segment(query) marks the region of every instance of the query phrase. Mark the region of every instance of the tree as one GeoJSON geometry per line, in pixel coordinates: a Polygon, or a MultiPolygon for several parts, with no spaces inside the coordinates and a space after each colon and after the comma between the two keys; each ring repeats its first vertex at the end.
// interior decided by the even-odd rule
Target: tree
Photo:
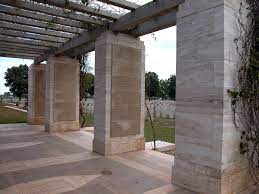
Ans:
{"type": "Polygon", "coordinates": [[[82,92],[86,93],[84,95],[85,97],[89,96],[93,96],[94,94],[94,75],[92,73],[86,72],[82,72],[82,80],[84,84],[83,85],[82,92]]]}
{"type": "Polygon", "coordinates": [[[5,79],[6,81],[5,86],[10,87],[10,92],[15,96],[19,98],[19,102],[20,101],[22,97],[27,96],[28,90],[28,66],[26,65],[19,65],[21,66],[8,68],[6,72],[5,73],[5,79]]]}
{"type": "Polygon", "coordinates": [[[159,82],[158,75],[156,73],[152,72],[149,72],[145,74],[145,90],[146,96],[150,98],[154,97],[158,97],[159,93],[159,82]]]}
{"type": "Polygon", "coordinates": [[[94,75],[88,72],[92,70],[92,69],[90,66],[88,54],[84,54],[79,57],[80,67],[80,108],[79,106],[80,115],[82,119],[81,127],[84,127],[86,120],[87,115],[87,111],[85,107],[85,100],[89,95],[93,96],[94,92],[94,75]]]}
{"type": "Polygon", "coordinates": [[[168,79],[164,80],[163,79],[159,80],[160,89],[159,90],[159,97],[161,97],[163,99],[168,99],[169,97],[168,92],[169,94],[169,84],[168,79]]]}
{"type": "Polygon", "coordinates": [[[168,94],[169,98],[175,100],[176,94],[176,75],[171,75],[169,79],[168,80],[168,94]]]}

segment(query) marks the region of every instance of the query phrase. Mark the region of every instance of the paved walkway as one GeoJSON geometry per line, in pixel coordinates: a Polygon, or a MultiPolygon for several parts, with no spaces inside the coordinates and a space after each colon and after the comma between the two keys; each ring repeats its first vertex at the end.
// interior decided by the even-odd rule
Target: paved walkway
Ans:
{"type": "Polygon", "coordinates": [[[173,162],[173,157],[168,155],[149,150],[129,153],[108,157],[104,157],[92,152],[92,144],[93,134],[85,131],[50,134],[44,132],[42,126],[32,126],[25,124],[17,124],[13,125],[0,125],[0,194],[59,194],[63,193],[68,194],[165,194],[192,194],[171,184],[171,170],[173,162]]]}

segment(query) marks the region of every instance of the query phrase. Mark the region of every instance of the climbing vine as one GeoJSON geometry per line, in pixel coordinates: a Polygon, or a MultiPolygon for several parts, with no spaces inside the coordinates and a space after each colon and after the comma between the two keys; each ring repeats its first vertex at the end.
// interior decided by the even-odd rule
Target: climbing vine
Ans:
{"type": "Polygon", "coordinates": [[[228,92],[232,99],[232,107],[234,118],[234,123],[236,127],[240,132],[241,136],[240,147],[240,153],[247,157],[251,174],[256,182],[259,182],[259,111],[259,16],[258,12],[259,4],[259,0],[243,0],[240,6],[239,12],[237,15],[237,21],[238,36],[235,40],[237,52],[239,56],[239,60],[237,76],[237,87],[233,89],[229,89],[228,92]]]}

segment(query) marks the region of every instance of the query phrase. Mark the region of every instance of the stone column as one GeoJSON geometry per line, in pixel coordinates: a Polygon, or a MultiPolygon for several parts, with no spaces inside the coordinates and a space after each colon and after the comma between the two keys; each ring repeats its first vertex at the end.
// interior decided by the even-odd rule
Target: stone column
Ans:
{"type": "Polygon", "coordinates": [[[239,149],[240,135],[233,125],[231,103],[227,90],[235,87],[234,77],[237,72],[237,63],[238,59],[234,40],[237,36],[236,25],[236,14],[239,8],[241,0],[219,0],[215,1],[199,0],[186,0],[184,4],[180,6],[177,18],[177,93],[176,100],[177,104],[176,109],[176,153],[172,179],[173,183],[199,193],[228,194],[239,193],[244,190],[252,183],[250,175],[248,173],[245,157],[240,155],[239,149]]]}
{"type": "Polygon", "coordinates": [[[95,61],[95,99],[94,122],[95,131],[93,145],[93,150],[104,155],[109,155],[132,151],[139,150],[143,150],[145,145],[143,128],[144,130],[144,102],[145,88],[144,83],[145,79],[144,60],[144,43],[136,38],[121,34],[114,34],[111,32],[106,32],[99,37],[96,42],[95,53],[96,58],[95,61]]]}
{"type": "Polygon", "coordinates": [[[34,64],[29,67],[28,82],[28,110],[27,123],[30,124],[44,124],[45,116],[45,105],[44,107],[45,99],[45,66],[44,64],[40,64],[34,65],[34,64]]]}
{"type": "Polygon", "coordinates": [[[54,132],[74,130],[80,130],[79,119],[79,61],[71,58],[60,56],[62,57],[52,57],[54,56],[48,58],[46,68],[46,92],[45,111],[46,119],[45,126],[45,130],[49,132],[54,132]]]}

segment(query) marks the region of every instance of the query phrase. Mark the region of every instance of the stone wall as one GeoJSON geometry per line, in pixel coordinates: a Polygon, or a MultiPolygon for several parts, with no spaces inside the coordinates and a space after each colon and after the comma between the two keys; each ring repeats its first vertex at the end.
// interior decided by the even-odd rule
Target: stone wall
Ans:
{"type": "MultiPolygon", "coordinates": [[[[176,102],[172,100],[146,100],[146,102],[152,116],[152,117],[154,116],[158,118],[175,118],[175,112],[176,102]]],[[[86,108],[88,113],[94,113],[94,99],[87,99],[84,103],[85,108],[86,108]]],[[[147,111],[145,106],[145,115],[147,111]]]]}

